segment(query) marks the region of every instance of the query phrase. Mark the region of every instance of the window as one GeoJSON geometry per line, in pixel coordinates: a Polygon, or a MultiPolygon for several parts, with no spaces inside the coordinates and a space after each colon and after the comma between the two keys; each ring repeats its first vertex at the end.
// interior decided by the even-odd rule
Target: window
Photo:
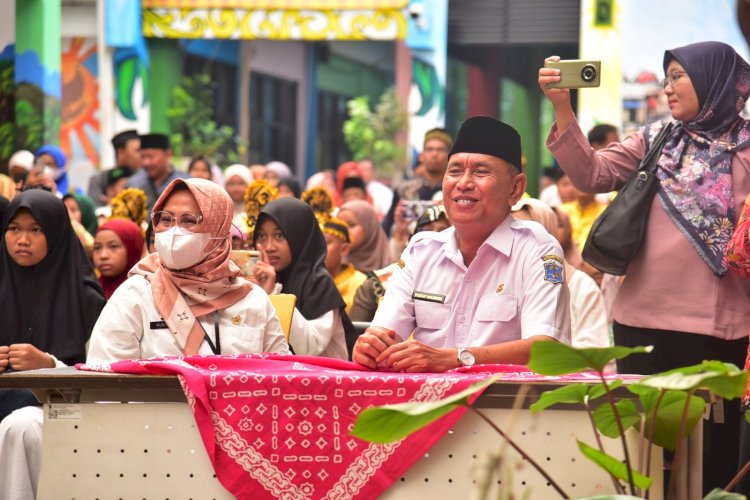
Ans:
{"type": "Polygon", "coordinates": [[[253,72],[250,79],[250,120],[249,157],[250,163],[267,163],[273,160],[283,161],[295,171],[296,146],[297,82],[286,80],[259,73],[253,72]]]}
{"type": "Polygon", "coordinates": [[[183,75],[190,76],[206,73],[211,75],[215,91],[214,102],[210,104],[214,110],[213,118],[218,125],[226,125],[238,130],[238,119],[236,102],[238,94],[237,69],[235,65],[225,63],[191,54],[185,54],[183,75]]]}
{"type": "Polygon", "coordinates": [[[315,161],[316,170],[336,169],[339,165],[351,159],[351,154],[345,141],[343,133],[343,124],[349,117],[346,104],[350,97],[326,91],[319,91],[317,102],[317,131],[315,161]]]}

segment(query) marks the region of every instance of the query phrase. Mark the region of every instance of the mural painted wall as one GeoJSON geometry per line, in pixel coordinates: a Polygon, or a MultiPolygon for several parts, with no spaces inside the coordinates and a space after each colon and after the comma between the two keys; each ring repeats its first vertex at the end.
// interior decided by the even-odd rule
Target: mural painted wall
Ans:
{"type": "Polygon", "coordinates": [[[15,66],[15,44],[11,44],[4,47],[0,54],[0,162],[6,162],[15,151],[15,66]]]}
{"type": "MultiPolygon", "coordinates": [[[[109,1],[105,3],[105,42],[109,59],[106,70],[111,70],[112,104],[104,109],[107,128],[112,135],[125,130],[134,129],[144,134],[151,130],[151,96],[149,86],[149,51],[143,35],[141,1],[109,1]]],[[[109,167],[114,160],[113,154],[107,148],[103,167],[109,167]]],[[[161,82],[171,90],[171,80],[165,80],[161,82]]]]}
{"type": "Polygon", "coordinates": [[[409,121],[408,143],[413,155],[422,150],[425,133],[434,127],[443,127],[445,123],[445,92],[447,57],[447,0],[415,0],[410,3],[410,11],[416,14],[409,18],[408,36],[406,42],[408,47],[412,49],[412,83],[408,101],[409,121]]]}
{"type": "Polygon", "coordinates": [[[16,3],[15,87],[15,146],[19,148],[35,150],[44,143],[58,144],[59,140],[61,99],[62,95],[60,67],[60,33],[61,11],[59,2],[46,2],[39,0],[31,0],[16,3]]]}
{"type": "Polygon", "coordinates": [[[99,87],[97,80],[98,70],[95,38],[63,38],[61,67],[62,71],[62,98],[60,136],[60,146],[72,164],[87,162],[93,167],[99,165],[101,147],[99,138],[100,126],[98,115],[99,105],[98,95],[99,87]]]}
{"type": "Polygon", "coordinates": [[[14,81],[15,49],[15,2],[9,2],[9,5],[3,5],[3,16],[0,16],[0,165],[9,159],[10,155],[15,151],[14,144],[15,133],[13,123],[15,115],[14,81]]]}
{"type": "Polygon", "coordinates": [[[113,117],[113,132],[116,133],[123,130],[134,129],[144,133],[150,130],[150,105],[149,78],[149,61],[146,52],[133,48],[116,48],[113,54],[113,72],[114,88],[113,105],[116,110],[113,117]]]}

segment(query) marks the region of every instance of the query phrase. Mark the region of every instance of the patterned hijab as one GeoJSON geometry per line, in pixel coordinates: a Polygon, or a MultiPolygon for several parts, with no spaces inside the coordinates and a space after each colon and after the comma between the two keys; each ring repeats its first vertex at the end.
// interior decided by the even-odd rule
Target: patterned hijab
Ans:
{"type": "Polygon", "coordinates": [[[176,179],[166,188],[153,207],[154,212],[160,211],[178,184],[184,184],[195,198],[204,218],[200,230],[210,234],[213,239],[210,244],[215,246],[204,261],[190,268],[178,271],[172,270],[163,265],[157,252],[142,259],[131,271],[130,275],[143,275],[151,284],[152,296],[157,309],[174,335],[184,355],[196,355],[204,339],[204,331],[196,318],[225,308],[246,296],[251,291],[251,284],[243,278],[240,270],[230,259],[231,242],[230,229],[234,211],[232,200],[223,188],[211,181],[194,178],[190,179],[176,179]]]}
{"type": "Polygon", "coordinates": [[[130,220],[122,219],[111,219],[98,228],[97,234],[102,231],[108,230],[113,232],[118,236],[126,250],[127,260],[125,269],[121,275],[109,278],[102,276],[98,277],[104,291],[105,297],[108,300],[117,288],[127,279],[128,271],[134,267],[140,260],[144,246],[144,238],[142,233],[140,227],[130,220]]]}
{"type": "Polygon", "coordinates": [[[390,249],[388,239],[377,218],[375,210],[368,202],[358,200],[348,202],[341,206],[341,211],[345,210],[353,213],[357,221],[362,227],[366,238],[360,247],[350,252],[346,260],[361,272],[368,272],[383,268],[391,264],[393,260],[390,254],[390,249]]]}
{"type": "MultiPolygon", "coordinates": [[[[720,277],[726,274],[724,252],[734,230],[735,217],[731,163],[734,154],[750,145],[750,123],[739,116],[750,93],[750,66],[728,45],[718,42],[701,42],[666,51],[663,64],[665,72],[672,59],[678,61],[688,74],[698,98],[700,109],[698,115],[691,121],[678,123],[665,143],[658,161],[659,169],[657,174],[661,181],[660,200],[669,216],[716,275],[720,277]]],[[[653,138],[661,127],[651,126],[648,135],[653,138]]]]}
{"type": "Polygon", "coordinates": [[[127,188],[122,192],[110,201],[111,213],[111,219],[117,218],[128,219],[140,225],[148,218],[147,199],[145,192],[138,188],[127,188]]]}

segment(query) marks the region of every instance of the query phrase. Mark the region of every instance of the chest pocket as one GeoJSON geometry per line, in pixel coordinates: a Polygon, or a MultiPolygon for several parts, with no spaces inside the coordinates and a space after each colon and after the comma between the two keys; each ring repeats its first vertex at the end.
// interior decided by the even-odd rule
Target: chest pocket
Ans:
{"type": "Polygon", "coordinates": [[[450,305],[418,300],[414,300],[416,323],[417,327],[437,330],[446,327],[448,323],[450,315],[450,305]]]}
{"type": "Polygon", "coordinates": [[[486,295],[479,300],[478,306],[475,315],[475,319],[480,322],[507,322],[516,317],[518,310],[518,298],[505,295],[492,294],[486,295]]]}

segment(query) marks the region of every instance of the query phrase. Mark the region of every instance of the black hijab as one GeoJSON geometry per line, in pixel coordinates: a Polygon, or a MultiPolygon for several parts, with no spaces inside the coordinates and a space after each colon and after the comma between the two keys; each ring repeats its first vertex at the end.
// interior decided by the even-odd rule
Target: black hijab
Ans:
{"type": "Polygon", "coordinates": [[[290,177],[286,177],[279,180],[278,186],[286,186],[293,194],[294,198],[300,199],[301,195],[301,187],[299,182],[294,178],[290,177]]]}
{"type": "Polygon", "coordinates": [[[3,226],[2,223],[4,216],[4,214],[7,209],[9,205],[9,201],[6,197],[0,196],[0,230],[3,226]]]}
{"type": "MultiPolygon", "coordinates": [[[[295,198],[282,198],[270,202],[261,210],[256,227],[260,228],[265,219],[270,217],[280,228],[288,242],[292,256],[292,261],[289,267],[277,274],[277,281],[283,284],[283,292],[294,294],[297,298],[297,308],[306,319],[314,319],[331,310],[345,307],[345,303],[325,265],[327,250],[326,242],[312,210],[309,205],[295,198]]],[[[257,237],[257,230],[253,237],[257,237]]]]}
{"type": "Polygon", "coordinates": [[[35,189],[20,193],[10,203],[2,222],[3,236],[0,240],[0,317],[3,323],[0,329],[0,345],[8,345],[16,343],[30,343],[40,350],[48,352],[67,364],[85,361],[85,344],[104,305],[104,296],[92,267],[71,225],[65,205],[55,195],[43,190],[35,189]],[[22,267],[15,263],[8,252],[5,242],[5,232],[10,222],[20,209],[27,209],[40,225],[47,239],[48,254],[39,264],[29,267],[22,267]]]}

